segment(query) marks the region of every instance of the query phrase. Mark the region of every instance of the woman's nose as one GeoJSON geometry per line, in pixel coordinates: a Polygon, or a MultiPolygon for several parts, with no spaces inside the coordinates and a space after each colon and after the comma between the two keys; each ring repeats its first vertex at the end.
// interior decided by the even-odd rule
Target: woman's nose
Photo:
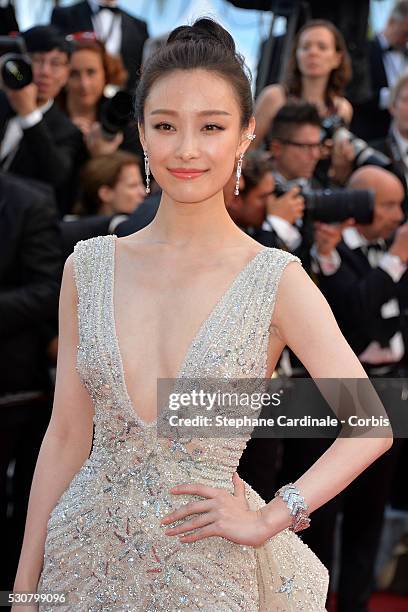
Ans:
{"type": "Polygon", "coordinates": [[[190,159],[198,156],[198,143],[196,138],[192,133],[187,133],[181,137],[178,148],[178,155],[183,159],[190,159]]]}

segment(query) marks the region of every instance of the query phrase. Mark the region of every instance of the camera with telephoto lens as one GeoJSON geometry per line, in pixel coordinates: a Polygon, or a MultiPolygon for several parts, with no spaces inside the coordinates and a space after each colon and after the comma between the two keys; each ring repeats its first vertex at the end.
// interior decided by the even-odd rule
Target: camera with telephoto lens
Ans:
{"type": "Polygon", "coordinates": [[[110,98],[102,108],[100,121],[102,134],[103,138],[107,140],[113,140],[117,134],[123,130],[134,117],[134,111],[133,96],[128,92],[124,90],[119,90],[114,96],[110,98]]]}
{"type": "Polygon", "coordinates": [[[13,90],[18,90],[24,88],[32,82],[33,77],[31,61],[26,51],[26,46],[23,37],[4,36],[0,36],[0,88],[7,88],[13,90]]]}
{"type": "Polygon", "coordinates": [[[386,168],[391,164],[391,159],[381,152],[369,146],[367,142],[356,136],[348,130],[343,120],[338,115],[334,115],[322,120],[321,124],[322,130],[322,140],[332,139],[334,143],[339,142],[347,141],[351,143],[353,147],[355,156],[353,162],[355,168],[366,165],[374,165],[386,168]]]}
{"type": "Polygon", "coordinates": [[[278,197],[283,195],[297,185],[300,189],[300,195],[304,198],[305,206],[304,217],[311,221],[319,221],[325,223],[340,223],[349,218],[353,218],[357,224],[369,224],[373,222],[374,208],[374,193],[370,190],[354,190],[340,189],[332,190],[328,189],[322,190],[312,190],[300,181],[294,181],[283,184],[275,178],[275,188],[273,194],[278,197]]]}

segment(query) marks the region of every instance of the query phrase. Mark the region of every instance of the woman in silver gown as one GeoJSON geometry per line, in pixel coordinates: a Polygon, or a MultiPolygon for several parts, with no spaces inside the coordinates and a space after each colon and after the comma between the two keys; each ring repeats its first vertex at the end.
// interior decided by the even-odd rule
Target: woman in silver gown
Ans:
{"type": "Polygon", "coordinates": [[[150,226],[126,238],[103,236],[79,242],[66,263],[61,291],[59,351],[54,409],[35,470],[15,591],[36,591],[44,596],[39,610],[120,611],[204,610],[208,612],[323,610],[328,586],[327,570],[294,532],[307,524],[306,502],[310,513],[333,497],[390,446],[390,439],[338,439],[316,464],[295,483],[303,516],[296,526],[281,494],[266,504],[235,472],[248,437],[158,436],[157,379],[270,378],[284,345],[291,346],[314,377],[365,378],[364,372],[339,330],[327,303],[294,256],[280,250],[261,247],[234,224],[226,211],[222,192],[238,160],[237,185],[239,189],[239,166],[255,130],[250,86],[243,63],[228,32],[208,18],[174,30],[167,43],[151,57],[144,68],[137,95],[138,117],[149,177],[150,169],[163,191],[159,212],[150,226]]]}

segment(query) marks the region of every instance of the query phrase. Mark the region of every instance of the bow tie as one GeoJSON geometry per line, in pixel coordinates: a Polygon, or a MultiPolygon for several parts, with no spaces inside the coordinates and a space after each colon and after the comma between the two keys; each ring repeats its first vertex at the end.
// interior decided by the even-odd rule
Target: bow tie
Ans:
{"type": "Polygon", "coordinates": [[[361,246],[361,251],[365,256],[372,267],[377,267],[378,264],[382,256],[386,251],[387,247],[384,241],[377,241],[361,246]]]}
{"type": "Polygon", "coordinates": [[[120,11],[119,7],[115,6],[107,5],[98,5],[96,12],[98,13],[103,10],[108,10],[112,12],[114,14],[119,14],[120,12],[120,11]]]}

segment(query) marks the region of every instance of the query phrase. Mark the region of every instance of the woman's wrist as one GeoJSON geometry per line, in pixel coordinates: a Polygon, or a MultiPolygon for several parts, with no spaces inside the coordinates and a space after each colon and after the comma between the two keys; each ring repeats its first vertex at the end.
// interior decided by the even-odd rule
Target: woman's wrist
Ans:
{"type": "Polygon", "coordinates": [[[258,511],[266,527],[268,534],[268,538],[272,537],[278,533],[291,526],[292,522],[288,508],[282,498],[278,497],[273,499],[258,511]]]}

